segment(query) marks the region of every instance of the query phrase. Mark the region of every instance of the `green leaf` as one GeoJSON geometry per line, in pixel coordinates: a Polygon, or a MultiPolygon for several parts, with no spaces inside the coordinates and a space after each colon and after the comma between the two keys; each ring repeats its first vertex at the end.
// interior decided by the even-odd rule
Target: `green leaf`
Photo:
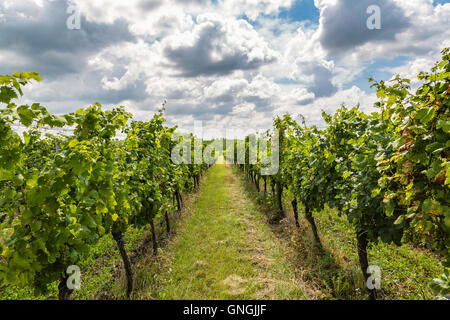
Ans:
{"type": "Polygon", "coordinates": [[[38,220],[37,221],[33,221],[30,225],[33,232],[36,232],[40,230],[42,225],[42,222],[38,220]]]}
{"type": "Polygon", "coordinates": [[[394,223],[395,225],[399,225],[403,223],[404,221],[404,216],[402,215],[398,217],[394,223]]]}
{"type": "Polygon", "coordinates": [[[12,99],[17,99],[18,97],[15,91],[11,88],[6,86],[2,86],[1,88],[0,86],[0,102],[7,104],[9,104],[12,99]]]}
{"type": "Polygon", "coordinates": [[[15,176],[14,175],[13,182],[16,186],[21,186],[23,183],[24,182],[24,178],[22,174],[19,174],[15,176]]]}
{"type": "Polygon", "coordinates": [[[385,212],[386,214],[386,216],[391,217],[393,214],[395,207],[394,203],[392,202],[394,201],[389,201],[386,206],[385,212]]]}
{"type": "Polygon", "coordinates": [[[84,224],[86,224],[89,228],[94,229],[98,228],[97,227],[97,224],[94,219],[93,219],[91,215],[88,214],[84,216],[83,219],[84,224]]]}
{"type": "Polygon", "coordinates": [[[34,188],[32,187],[36,186],[39,176],[39,171],[36,169],[35,169],[29,174],[31,175],[27,176],[26,183],[28,188],[34,188]]]}
{"type": "Polygon", "coordinates": [[[422,206],[422,210],[424,213],[428,213],[432,211],[433,207],[433,201],[431,199],[427,199],[423,202],[422,206]]]}
{"type": "Polygon", "coordinates": [[[422,122],[420,123],[426,124],[434,118],[435,114],[435,108],[431,107],[427,107],[429,108],[424,108],[419,110],[417,113],[417,118],[422,122]]]}
{"type": "Polygon", "coordinates": [[[441,129],[446,133],[450,133],[450,120],[439,120],[437,123],[437,129],[441,129]]]}
{"type": "Polygon", "coordinates": [[[69,146],[71,148],[73,148],[79,144],[79,141],[77,139],[73,139],[75,140],[70,141],[69,146]]]}
{"type": "Polygon", "coordinates": [[[25,106],[20,106],[17,110],[18,113],[20,118],[20,121],[24,126],[29,127],[32,123],[35,117],[35,115],[33,111],[29,109],[29,106],[27,106],[23,105],[25,106]]]}
{"type": "Polygon", "coordinates": [[[25,145],[28,146],[30,142],[31,138],[31,136],[26,132],[23,133],[24,141],[25,145]]]}
{"type": "Polygon", "coordinates": [[[343,178],[346,179],[350,177],[351,176],[351,172],[347,171],[343,173],[343,178]]]}

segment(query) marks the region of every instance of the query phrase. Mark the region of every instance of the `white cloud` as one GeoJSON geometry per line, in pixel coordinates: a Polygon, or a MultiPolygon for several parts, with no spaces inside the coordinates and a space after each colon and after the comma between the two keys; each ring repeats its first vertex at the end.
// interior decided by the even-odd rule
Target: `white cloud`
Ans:
{"type": "Polygon", "coordinates": [[[293,114],[294,116],[303,115],[306,119],[307,125],[316,125],[322,128],[325,124],[322,118],[322,111],[332,114],[342,105],[349,107],[356,107],[359,103],[361,104],[360,109],[365,112],[369,113],[375,111],[373,105],[376,100],[376,94],[367,94],[355,85],[349,89],[339,91],[335,94],[329,97],[319,98],[308,103],[300,104],[295,104],[295,99],[297,96],[301,98],[308,96],[308,92],[300,89],[294,89],[288,97],[287,101],[291,101],[291,104],[285,104],[274,112],[280,115],[287,112],[293,114]]]}
{"type": "Polygon", "coordinates": [[[428,72],[435,64],[439,57],[435,56],[436,57],[423,58],[421,57],[409,62],[404,65],[393,68],[388,70],[384,69],[385,71],[389,71],[402,76],[400,77],[411,79],[413,84],[419,82],[417,75],[421,72],[428,72]]]}

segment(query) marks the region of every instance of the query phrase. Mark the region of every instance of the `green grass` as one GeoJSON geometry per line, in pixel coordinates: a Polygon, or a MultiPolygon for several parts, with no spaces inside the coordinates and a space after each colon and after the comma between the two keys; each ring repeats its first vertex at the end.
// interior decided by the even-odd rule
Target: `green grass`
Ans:
{"type": "MultiPolygon", "coordinates": [[[[380,299],[434,299],[436,295],[429,287],[429,283],[442,272],[439,257],[428,250],[416,247],[412,244],[406,243],[399,247],[393,244],[388,244],[380,242],[371,245],[368,249],[369,264],[379,266],[381,270],[381,290],[378,295],[380,299]]],[[[335,248],[335,254],[346,257],[347,262],[346,266],[353,265],[356,272],[359,273],[357,251],[356,246],[355,233],[353,228],[344,216],[339,216],[335,210],[325,209],[324,211],[315,213],[316,220],[321,233],[329,248],[335,248]]]]}
{"type": "Polygon", "coordinates": [[[209,172],[200,195],[195,204],[193,212],[185,218],[179,231],[165,249],[160,250],[158,258],[140,272],[137,280],[138,286],[133,298],[146,299],[245,299],[306,299],[304,285],[296,276],[294,267],[289,263],[282,244],[274,235],[266,223],[266,216],[259,211],[253,202],[247,199],[241,185],[233,176],[230,168],[223,165],[216,165],[209,172]]]}
{"type": "MultiPolygon", "coordinates": [[[[295,259],[299,262],[298,268],[308,270],[307,280],[318,286],[328,299],[344,299],[351,300],[367,298],[367,292],[358,260],[355,231],[345,216],[339,216],[338,212],[329,208],[313,214],[315,218],[320,237],[325,249],[325,253],[321,254],[314,246],[311,227],[304,217],[302,207],[299,207],[299,216],[300,228],[296,229],[291,206],[291,196],[285,192],[283,200],[283,206],[287,216],[281,223],[281,236],[291,238],[291,245],[296,253],[295,259]]],[[[377,243],[370,245],[368,249],[369,264],[378,266],[381,270],[381,289],[377,294],[377,299],[396,300],[410,300],[435,299],[436,295],[429,287],[429,282],[443,272],[440,259],[436,254],[414,245],[405,240],[401,248],[393,244],[377,243]]],[[[248,195],[259,203],[260,207],[270,216],[275,211],[273,198],[269,193],[266,197],[263,193],[258,194],[254,185],[247,181],[243,174],[239,173],[240,178],[244,181],[248,195]]]]}

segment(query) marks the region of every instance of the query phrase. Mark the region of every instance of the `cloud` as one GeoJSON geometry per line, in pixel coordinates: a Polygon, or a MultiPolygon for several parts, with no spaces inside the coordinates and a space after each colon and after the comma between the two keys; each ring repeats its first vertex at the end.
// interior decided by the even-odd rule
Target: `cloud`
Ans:
{"type": "Polygon", "coordinates": [[[376,100],[376,94],[368,94],[366,93],[356,86],[350,88],[345,90],[341,90],[330,96],[321,98],[311,99],[310,94],[306,90],[296,89],[290,92],[289,91],[285,93],[286,98],[284,103],[275,111],[275,114],[281,115],[285,113],[289,113],[296,117],[300,115],[304,116],[308,125],[316,125],[323,128],[325,124],[322,117],[322,112],[324,111],[329,114],[333,113],[342,105],[349,107],[356,107],[360,102],[362,111],[370,113],[376,110],[373,105],[376,100]]]}
{"type": "Polygon", "coordinates": [[[145,12],[149,12],[154,10],[162,6],[164,1],[162,0],[142,0],[138,2],[138,8],[144,11],[145,12]]]}
{"type": "Polygon", "coordinates": [[[311,68],[309,72],[313,77],[313,85],[308,86],[308,90],[314,93],[315,97],[319,98],[324,97],[328,97],[332,95],[337,92],[337,88],[332,82],[332,72],[328,69],[322,66],[318,65],[311,68]]]}
{"type": "Polygon", "coordinates": [[[0,73],[11,73],[23,67],[22,59],[15,59],[11,61],[6,61],[2,58],[13,52],[25,58],[28,69],[38,72],[46,78],[52,78],[71,73],[78,73],[86,67],[87,60],[90,55],[113,44],[128,41],[134,41],[135,37],[128,31],[127,24],[121,19],[112,24],[100,24],[82,20],[82,30],[69,30],[66,26],[66,21],[69,16],[66,12],[67,6],[64,1],[47,2],[42,6],[30,1],[20,0],[13,2],[4,2],[2,9],[5,15],[4,21],[0,23],[0,47],[2,53],[0,57],[1,64],[0,73]]]}
{"type": "Polygon", "coordinates": [[[292,99],[292,104],[300,106],[305,105],[311,104],[315,99],[316,98],[314,93],[308,91],[307,89],[303,88],[295,88],[292,92],[290,96],[291,101],[292,99]]]}
{"type": "Polygon", "coordinates": [[[177,76],[186,77],[209,76],[218,76],[227,75],[237,70],[254,70],[266,64],[272,63],[276,61],[276,53],[268,47],[267,43],[261,38],[251,25],[244,20],[228,19],[224,20],[216,15],[202,15],[197,18],[197,24],[191,32],[187,32],[170,37],[165,41],[163,41],[164,48],[163,52],[169,61],[169,66],[178,71],[177,76]]]}
{"type": "Polygon", "coordinates": [[[283,60],[285,66],[286,74],[291,80],[302,82],[303,88],[314,95],[314,98],[327,97],[332,95],[337,92],[338,88],[333,82],[333,74],[335,67],[334,61],[327,59],[326,51],[322,47],[318,38],[318,30],[314,27],[300,26],[292,36],[285,48],[283,48],[284,53],[283,60]]]}
{"type": "Polygon", "coordinates": [[[372,73],[381,74],[387,78],[398,72],[413,78],[419,69],[425,69],[439,59],[439,51],[445,46],[450,46],[450,4],[433,6],[433,0],[314,0],[321,17],[313,21],[294,21],[295,9],[283,18],[295,0],[130,0],[126,1],[92,0],[69,0],[79,6],[82,16],[82,28],[78,31],[66,30],[67,1],[29,0],[3,0],[0,4],[0,74],[31,70],[41,72],[44,82],[26,87],[26,103],[39,101],[58,113],[70,112],[97,101],[105,105],[123,105],[140,120],[148,120],[167,100],[166,117],[171,125],[179,125],[187,130],[192,127],[194,120],[204,120],[206,129],[216,126],[261,130],[270,128],[273,115],[288,112],[305,115],[308,123],[322,125],[321,111],[334,112],[340,104],[355,105],[360,102],[364,109],[371,112],[375,96],[360,79],[372,73]],[[382,11],[382,30],[367,30],[367,6],[378,4],[382,11]],[[393,67],[393,61],[405,61],[405,65],[393,67]]]}
{"type": "MultiPolygon", "coordinates": [[[[320,26],[318,30],[320,43],[327,52],[327,58],[339,59],[341,64],[351,68],[356,67],[362,63],[375,59],[393,59],[399,56],[407,56],[414,57],[435,55],[441,51],[450,37],[450,30],[448,26],[450,22],[450,3],[443,5],[434,5],[432,0],[393,0],[373,1],[363,0],[356,2],[345,0],[336,1],[325,0],[317,1],[321,11],[320,26]],[[373,4],[378,4],[381,9],[381,30],[369,30],[365,27],[366,22],[361,20],[361,13],[364,7],[373,4]],[[356,27],[355,23],[365,26],[363,28],[356,27]],[[353,10],[345,5],[356,7],[353,10]],[[350,27],[354,25],[354,30],[350,27]]],[[[369,15],[362,13],[366,19],[369,15]]]]}
{"type": "Polygon", "coordinates": [[[177,82],[171,82],[166,86],[155,89],[151,85],[149,89],[164,95],[167,97],[167,114],[172,116],[191,115],[196,119],[203,120],[223,119],[224,118],[248,115],[251,109],[255,113],[271,113],[276,107],[274,103],[279,93],[279,87],[270,79],[258,75],[250,82],[237,76],[233,78],[224,78],[203,83],[204,88],[202,93],[195,91],[192,93],[191,89],[198,87],[198,83],[196,84],[189,81],[177,82]],[[245,107],[246,113],[242,112],[245,107]]]}
{"type": "Polygon", "coordinates": [[[401,8],[392,0],[340,0],[333,4],[323,5],[322,3],[320,22],[320,41],[323,48],[327,50],[330,56],[334,56],[342,54],[357,47],[369,42],[390,41],[394,41],[397,35],[411,26],[409,19],[401,8]],[[367,21],[369,17],[366,10],[373,5],[380,7],[381,11],[381,30],[376,29],[372,30],[367,27],[367,21]]]}

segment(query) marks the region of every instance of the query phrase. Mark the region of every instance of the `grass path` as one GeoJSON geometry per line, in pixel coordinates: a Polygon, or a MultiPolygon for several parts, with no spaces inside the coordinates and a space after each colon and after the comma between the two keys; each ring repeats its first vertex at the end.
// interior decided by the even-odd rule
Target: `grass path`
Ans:
{"type": "Polygon", "coordinates": [[[307,299],[307,290],[302,282],[295,276],[295,269],[286,258],[287,253],[283,245],[266,224],[266,218],[246,196],[244,189],[229,166],[218,164],[209,171],[197,200],[190,215],[184,218],[176,234],[165,249],[161,250],[157,261],[153,261],[139,277],[136,298],[151,299],[307,299]]]}

